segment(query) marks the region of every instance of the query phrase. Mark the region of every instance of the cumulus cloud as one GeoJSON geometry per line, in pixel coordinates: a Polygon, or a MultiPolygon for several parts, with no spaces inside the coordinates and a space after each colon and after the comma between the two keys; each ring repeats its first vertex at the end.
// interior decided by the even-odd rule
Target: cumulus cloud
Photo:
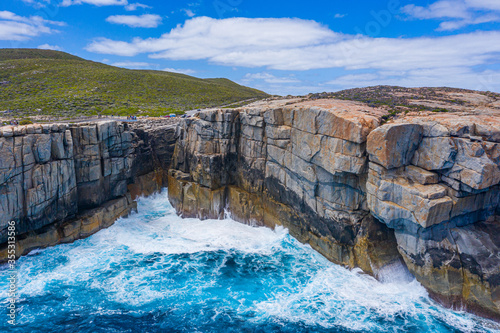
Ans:
{"type": "Polygon", "coordinates": [[[101,6],[118,5],[124,6],[128,5],[128,1],[126,0],[64,0],[61,2],[61,6],[66,7],[74,5],[87,4],[89,4],[97,6],[101,6]]]}
{"type": "Polygon", "coordinates": [[[153,7],[144,4],[138,3],[133,3],[125,6],[125,10],[130,11],[134,11],[138,9],[139,8],[147,9],[153,7]]]}
{"type": "Polygon", "coordinates": [[[465,0],[466,4],[471,7],[474,8],[484,10],[493,10],[500,11],[500,2],[496,0],[465,0]]]}
{"type": "Polygon", "coordinates": [[[439,26],[437,30],[442,31],[450,31],[459,29],[466,26],[492,22],[500,22],[500,2],[496,0],[440,0],[427,6],[417,6],[413,4],[407,5],[402,8],[402,12],[416,19],[440,19],[444,20],[439,26]]]}
{"type": "Polygon", "coordinates": [[[39,16],[35,16],[25,17],[17,15],[15,13],[8,11],[0,11],[0,40],[11,40],[20,41],[27,40],[42,34],[49,34],[59,32],[49,26],[64,26],[66,23],[47,20],[39,16]]]}
{"type": "Polygon", "coordinates": [[[56,45],[44,44],[37,46],[38,49],[52,50],[61,51],[64,50],[60,47],[56,45]]]}
{"type": "Polygon", "coordinates": [[[182,9],[182,12],[183,10],[185,14],[189,17],[194,17],[195,15],[195,14],[192,10],[188,9],[182,9]]]}
{"type": "Polygon", "coordinates": [[[402,8],[403,12],[415,18],[422,19],[447,18],[460,18],[465,19],[471,17],[467,7],[465,3],[460,1],[442,0],[430,5],[426,7],[413,5],[414,4],[407,5],[402,8]]]}
{"type": "Polygon", "coordinates": [[[165,71],[175,73],[184,74],[188,75],[196,73],[196,71],[191,69],[182,69],[168,68],[164,68],[163,71],[165,71]]]}
{"type": "Polygon", "coordinates": [[[265,72],[261,72],[263,73],[253,73],[255,74],[247,73],[245,76],[243,80],[245,82],[249,82],[255,80],[262,80],[267,83],[274,84],[295,83],[301,82],[298,79],[292,76],[284,77],[276,77],[275,75],[265,72]]]}
{"type": "Polygon", "coordinates": [[[32,6],[37,9],[44,8],[42,7],[46,7],[46,5],[50,3],[50,0],[21,0],[25,3],[32,6]]]}
{"type": "Polygon", "coordinates": [[[158,38],[135,38],[128,42],[99,38],[85,48],[90,52],[128,56],[134,56],[141,53],[149,53],[150,58],[174,60],[207,60],[213,63],[229,66],[256,67],[264,67],[281,70],[305,70],[325,68],[343,68],[349,70],[363,69],[398,70],[426,69],[481,65],[497,59],[500,52],[500,43],[491,43],[500,39],[500,31],[480,32],[441,37],[401,38],[374,38],[339,34],[315,22],[297,19],[261,19],[235,18],[219,20],[205,17],[198,17],[187,21],[158,38]]]}
{"type": "Polygon", "coordinates": [[[126,25],[132,27],[152,28],[156,28],[160,24],[162,20],[161,16],[152,14],[145,14],[140,16],[134,15],[116,15],[110,16],[105,20],[110,23],[126,25]]]}
{"type": "Polygon", "coordinates": [[[297,19],[266,19],[234,18],[218,20],[206,17],[198,17],[186,21],[184,25],[180,25],[158,38],[151,38],[145,39],[135,38],[130,42],[118,41],[102,38],[96,40],[87,46],[87,50],[98,53],[124,55],[131,56],[141,53],[155,53],[151,57],[177,60],[182,59],[207,59],[220,63],[229,63],[234,61],[222,59],[223,56],[238,57],[242,53],[266,55],[261,52],[272,52],[278,50],[312,46],[335,41],[341,39],[341,35],[334,32],[316,22],[297,19]]]}

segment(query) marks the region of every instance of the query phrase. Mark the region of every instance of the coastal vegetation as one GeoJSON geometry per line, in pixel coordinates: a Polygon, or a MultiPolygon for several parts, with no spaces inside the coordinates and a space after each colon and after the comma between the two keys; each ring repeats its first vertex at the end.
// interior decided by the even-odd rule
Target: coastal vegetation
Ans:
{"type": "Polygon", "coordinates": [[[252,99],[260,99],[269,96],[264,92],[239,85],[227,79],[218,78],[212,79],[202,79],[182,74],[150,70],[131,70],[86,60],[60,51],[27,49],[0,49],[0,111],[5,116],[21,118],[37,115],[71,118],[77,116],[108,115],[137,115],[160,116],[172,113],[181,114],[188,110],[225,105],[252,99]]]}

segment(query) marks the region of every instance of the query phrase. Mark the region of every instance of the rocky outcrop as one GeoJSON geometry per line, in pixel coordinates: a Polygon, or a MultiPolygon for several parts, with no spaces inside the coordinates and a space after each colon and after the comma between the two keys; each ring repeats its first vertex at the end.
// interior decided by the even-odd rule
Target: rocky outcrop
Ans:
{"type": "Polygon", "coordinates": [[[484,128],[487,124],[480,119],[471,120],[466,118],[459,122],[448,119],[411,118],[404,122],[379,127],[370,134],[368,148],[370,160],[367,184],[368,207],[373,215],[395,231],[399,251],[409,269],[434,297],[444,303],[459,309],[467,309],[499,319],[500,309],[500,240],[498,236],[500,225],[497,218],[500,201],[499,183],[500,165],[497,158],[499,146],[494,140],[500,128],[490,126],[488,131],[476,131],[475,127],[484,128]],[[384,141],[371,145],[370,138],[378,138],[389,129],[402,126],[418,126],[422,134],[418,141],[405,141],[406,134],[382,140],[401,142],[394,150],[384,153],[381,160],[377,145],[390,145],[384,141]],[[396,156],[407,155],[406,162],[389,165],[379,161],[393,159],[392,155],[396,156]]]}
{"type": "Polygon", "coordinates": [[[24,221],[17,226],[17,233],[23,233],[40,228],[48,224],[74,216],[78,210],[73,141],[71,133],[67,125],[39,126],[3,128],[3,136],[0,140],[0,218],[0,243],[7,242],[7,222],[12,221],[24,221]]]}
{"type": "Polygon", "coordinates": [[[500,120],[492,115],[467,116],[460,114],[408,116],[381,126],[382,113],[359,104],[349,109],[344,101],[317,100],[202,112],[194,117],[182,119],[177,125],[161,121],[144,121],[133,124],[110,122],[64,125],[37,125],[0,128],[0,244],[0,258],[6,259],[7,222],[16,220],[18,256],[33,249],[85,237],[111,224],[134,209],[136,196],[153,193],[168,185],[170,201],[183,217],[223,218],[227,209],[235,220],[254,225],[284,226],[300,241],[308,244],[334,262],[350,267],[359,267],[369,274],[383,278],[387,267],[397,266],[412,273],[427,289],[434,298],[447,305],[500,320],[500,120]]]}
{"type": "Polygon", "coordinates": [[[476,312],[494,318],[500,318],[500,242],[498,236],[499,225],[500,141],[500,122],[484,118],[453,115],[426,117],[407,117],[380,127],[380,116],[357,110],[344,111],[324,101],[316,104],[305,102],[286,106],[205,112],[179,123],[176,135],[178,139],[168,180],[170,200],[179,213],[184,217],[221,218],[226,207],[235,219],[246,223],[271,226],[285,225],[299,241],[307,243],[334,262],[351,267],[361,267],[365,272],[378,276],[386,267],[403,264],[429,291],[434,298],[447,305],[476,312]]]}
{"type": "Polygon", "coordinates": [[[1,127],[0,134],[0,243],[5,245],[0,248],[0,260],[6,258],[7,226],[9,221],[16,221],[17,256],[22,255],[34,248],[43,247],[86,237],[111,224],[119,217],[129,214],[135,207],[134,198],[140,195],[147,195],[161,189],[167,182],[166,172],[175,144],[175,126],[170,123],[156,122],[141,122],[132,124],[106,121],[97,123],[36,125],[7,127],[1,127]]]}
{"type": "Polygon", "coordinates": [[[279,108],[214,111],[201,113],[196,117],[181,122],[177,131],[178,140],[169,177],[169,196],[173,204],[184,217],[215,218],[222,216],[226,205],[236,220],[252,224],[272,226],[283,225],[289,228],[291,234],[303,242],[308,243],[331,260],[349,266],[358,266],[375,275],[385,266],[401,260],[397,251],[393,232],[383,224],[373,219],[367,208],[365,184],[367,164],[366,142],[369,132],[378,126],[378,119],[361,113],[352,113],[314,108],[283,107],[279,108]]]}

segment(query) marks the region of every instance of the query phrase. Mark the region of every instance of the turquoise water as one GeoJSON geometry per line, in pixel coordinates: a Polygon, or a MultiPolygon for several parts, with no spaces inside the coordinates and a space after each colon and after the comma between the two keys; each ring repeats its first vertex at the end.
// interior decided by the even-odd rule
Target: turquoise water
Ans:
{"type": "MultiPolygon", "coordinates": [[[[0,320],[0,331],[19,332],[427,332],[493,332],[495,327],[493,323],[468,314],[450,311],[441,307],[429,299],[423,287],[415,281],[397,281],[381,283],[357,270],[348,270],[329,262],[310,248],[292,238],[285,229],[272,230],[247,226],[230,220],[215,220],[179,219],[168,202],[166,193],[139,200],[139,213],[118,221],[111,227],[83,240],[34,252],[18,261],[19,294],[17,324],[13,329],[5,320],[0,320]]],[[[5,309],[7,305],[7,271],[4,265],[0,271],[0,299],[5,309]]]]}

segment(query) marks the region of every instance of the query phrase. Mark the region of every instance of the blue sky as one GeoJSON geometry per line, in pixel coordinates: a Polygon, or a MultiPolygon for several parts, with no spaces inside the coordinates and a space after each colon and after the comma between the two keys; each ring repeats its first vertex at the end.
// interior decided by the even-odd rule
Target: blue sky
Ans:
{"type": "Polygon", "coordinates": [[[46,0],[3,0],[0,6],[0,47],[47,48],[61,50],[91,60],[127,68],[175,71],[203,78],[226,77],[238,83],[257,88],[273,94],[303,94],[382,84],[409,86],[447,86],[500,92],[500,0],[382,0],[321,1],[203,0],[178,1],[162,0],[46,0]]]}

